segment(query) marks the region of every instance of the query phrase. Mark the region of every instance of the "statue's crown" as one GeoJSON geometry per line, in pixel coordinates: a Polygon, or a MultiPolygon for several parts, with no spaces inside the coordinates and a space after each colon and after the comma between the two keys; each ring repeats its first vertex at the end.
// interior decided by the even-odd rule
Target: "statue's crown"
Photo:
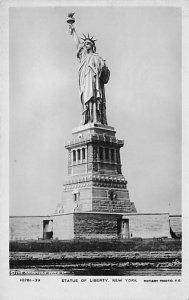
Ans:
{"type": "Polygon", "coordinates": [[[94,36],[90,37],[88,33],[88,36],[87,36],[84,34],[83,33],[84,38],[81,38],[83,41],[84,42],[88,41],[92,43],[94,46],[95,44],[96,39],[94,39],[94,36]]]}

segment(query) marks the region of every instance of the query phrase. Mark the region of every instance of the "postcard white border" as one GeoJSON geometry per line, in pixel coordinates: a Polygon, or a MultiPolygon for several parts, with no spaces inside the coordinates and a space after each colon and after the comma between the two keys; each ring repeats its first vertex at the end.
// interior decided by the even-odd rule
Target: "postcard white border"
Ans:
{"type": "MultiPolygon", "coordinates": [[[[152,0],[126,1],[83,1],[46,0],[36,1],[18,0],[7,1],[0,1],[0,30],[1,34],[0,47],[0,77],[1,81],[0,88],[0,94],[2,95],[1,108],[1,174],[0,172],[1,179],[0,226],[1,230],[0,237],[1,268],[0,293],[0,299],[7,299],[71,299],[135,299],[189,299],[189,247],[188,238],[189,218],[189,184],[189,165],[188,161],[189,145],[188,131],[189,127],[189,106],[188,102],[189,88],[189,38],[189,5],[188,1],[165,0],[159,1],[152,0]],[[9,252],[9,230],[8,226],[9,210],[9,111],[9,7],[38,7],[46,7],[86,6],[127,6],[180,7],[182,10],[182,133],[182,210],[183,232],[183,267],[181,279],[181,283],[175,282],[159,283],[145,283],[143,279],[150,277],[123,277],[124,279],[129,278],[136,278],[138,282],[116,283],[96,283],[92,282],[66,283],[61,282],[62,276],[40,276],[40,283],[30,282],[20,282],[20,276],[9,276],[8,260],[9,252]]],[[[152,275],[151,279],[160,278],[152,275]]],[[[177,278],[170,276],[170,280],[177,278]]],[[[110,282],[112,277],[108,276],[110,282]]],[[[108,278],[104,276],[101,278],[108,278]]]]}

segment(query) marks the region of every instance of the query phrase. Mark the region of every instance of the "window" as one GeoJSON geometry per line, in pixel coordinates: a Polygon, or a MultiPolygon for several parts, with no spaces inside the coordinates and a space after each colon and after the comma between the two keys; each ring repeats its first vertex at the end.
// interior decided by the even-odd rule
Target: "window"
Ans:
{"type": "Polygon", "coordinates": [[[101,147],[100,146],[99,151],[100,160],[103,160],[103,148],[101,147]]]}
{"type": "Polygon", "coordinates": [[[112,200],[113,202],[114,196],[114,192],[112,190],[109,195],[111,201],[112,200]]]}
{"type": "Polygon", "coordinates": [[[77,157],[79,161],[81,159],[80,150],[79,148],[77,151],[77,157]]]}
{"type": "Polygon", "coordinates": [[[110,189],[108,192],[108,195],[109,199],[113,201],[117,199],[117,194],[114,189],[110,189]]]}
{"type": "Polygon", "coordinates": [[[114,161],[115,160],[114,157],[114,149],[111,149],[111,160],[114,161]]]}
{"type": "Polygon", "coordinates": [[[76,160],[76,151],[74,149],[73,154],[73,162],[77,161],[76,160]]]}
{"type": "Polygon", "coordinates": [[[79,201],[80,193],[78,190],[76,190],[72,192],[74,202],[78,202],[79,201]]]}
{"type": "Polygon", "coordinates": [[[85,148],[82,148],[82,159],[85,160],[85,148]]]}
{"type": "Polygon", "coordinates": [[[108,160],[109,160],[109,149],[107,148],[105,148],[105,159],[108,160]]]}

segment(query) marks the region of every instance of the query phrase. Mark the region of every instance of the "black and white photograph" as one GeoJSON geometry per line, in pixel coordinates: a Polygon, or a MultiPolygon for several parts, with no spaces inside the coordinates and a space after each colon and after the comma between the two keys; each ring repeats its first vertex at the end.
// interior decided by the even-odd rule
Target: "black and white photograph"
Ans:
{"type": "MultiPolygon", "coordinates": [[[[4,110],[7,114],[8,150],[7,187],[8,215],[7,219],[8,233],[8,276],[13,285],[22,284],[26,292],[15,294],[15,299],[38,299],[88,299],[87,293],[78,295],[75,288],[91,290],[99,289],[97,294],[90,295],[91,299],[187,299],[181,293],[179,298],[175,291],[181,290],[183,270],[183,206],[182,171],[183,130],[182,126],[183,68],[183,9],[181,5],[125,5],[128,1],[124,1],[92,5],[83,1],[69,2],[45,2],[26,1],[27,5],[12,1],[13,5],[8,6],[8,103],[4,110]],[[59,286],[54,294],[36,294],[45,280],[59,286]],[[34,293],[26,294],[30,284],[34,293]],[[145,289],[144,295],[140,294],[139,289],[145,289]],[[161,288],[162,294],[153,294],[161,288]],[[126,294],[132,290],[133,296],[126,294]],[[72,297],[66,289],[73,292],[72,297]],[[101,288],[104,293],[100,295],[101,288]]],[[[12,299],[7,288],[1,299],[12,299]]]]}

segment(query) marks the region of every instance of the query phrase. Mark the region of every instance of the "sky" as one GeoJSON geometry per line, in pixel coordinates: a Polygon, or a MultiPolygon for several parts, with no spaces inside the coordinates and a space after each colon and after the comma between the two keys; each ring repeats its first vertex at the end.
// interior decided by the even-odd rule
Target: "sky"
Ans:
{"type": "Polygon", "coordinates": [[[124,139],[125,144],[121,151],[122,171],[126,178],[131,201],[135,203],[138,212],[158,212],[181,213],[181,73],[181,8],[151,7],[42,7],[40,8],[10,8],[10,15],[9,59],[10,67],[10,215],[42,215],[54,213],[57,204],[62,200],[63,183],[67,176],[67,162],[68,154],[64,144],[71,138],[71,131],[79,125],[81,118],[81,108],[78,84],[78,72],[79,62],[76,56],[76,50],[66,22],[67,14],[71,11],[75,11],[75,28],[79,35],[90,33],[97,39],[96,45],[98,53],[105,59],[110,71],[110,79],[106,87],[106,96],[108,125],[115,127],[117,138],[124,139]]]}

